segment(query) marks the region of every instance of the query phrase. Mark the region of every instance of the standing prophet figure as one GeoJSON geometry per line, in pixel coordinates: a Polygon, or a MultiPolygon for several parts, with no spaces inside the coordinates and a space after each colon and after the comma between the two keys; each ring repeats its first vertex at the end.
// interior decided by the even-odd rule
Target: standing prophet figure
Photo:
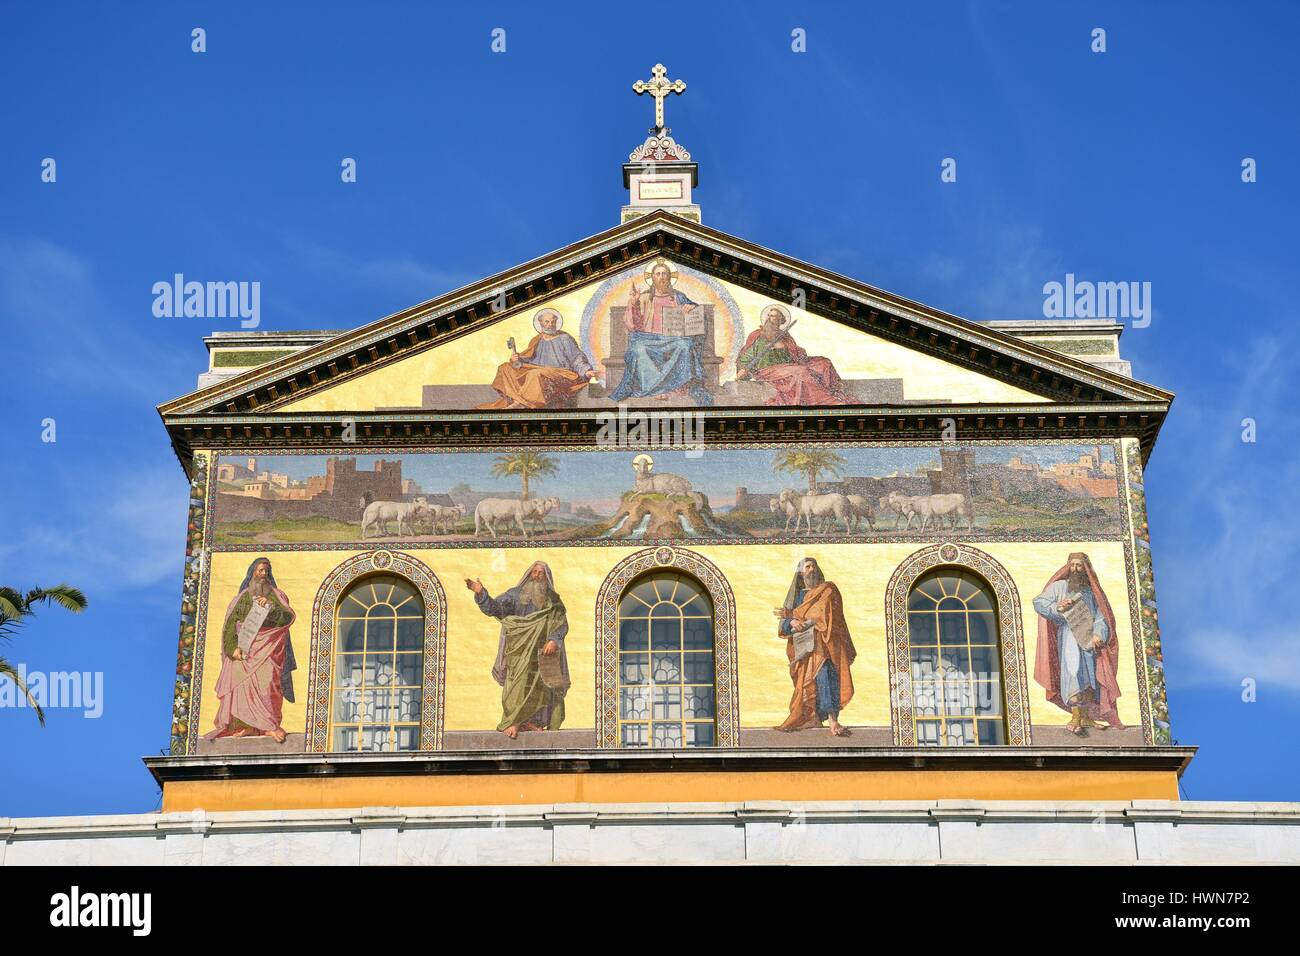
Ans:
{"type": "Polygon", "coordinates": [[[1114,614],[1086,553],[1076,552],[1069,555],[1066,564],[1053,575],[1042,593],[1032,601],[1040,617],[1034,679],[1046,689],[1047,700],[1071,714],[1067,729],[1077,736],[1086,737],[1090,728],[1122,727],[1115,703],[1121,694],[1117,679],[1118,646],[1114,614]]]}
{"type": "Polygon", "coordinates": [[[210,740],[222,737],[270,736],[279,744],[288,736],[281,726],[283,701],[295,702],[292,675],[296,665],[289,629],[296,616],[285,593],[276,584],[270,560],[260,556],[251,563],[237,594],[228,607],[222,629],[222,655],[221,668],[215,689],[219,702],[214,731],[204,737],[210,740]],[[249,627],[243,625],[252,617],[249,627]]]}
{"type": "Polygon", "coordinates": [[[839,723],[838,715],[852,700],[854,689],[850,667],[857,655],[844,617],[842,599],[836,585],[826,580],[815,558],[805,557],[799,561],[783,606],[773,611],[779,622],[777,635],[786,639],[790,673],[794,686],[789,717],[776,729],[786,731],[820,728],[829,717],[831,734],[838,737],[849,736],[850,731],[839,723]]]}
{"type": "Polygon", "coordinates": [[[522,731],[558,730],[564,720],[564,698],[571,683],[564,643],[568,628],[565,607],[555,590],[551,570],[545,562],[536,561],[515,586],[494,599],[479,579],[465,579],[466,587],[474,593],[476,604],[483,613],[501,621],[499,645],[491,676],[502,686],[503,716],[497,729],[513,739],[522,731]]]}

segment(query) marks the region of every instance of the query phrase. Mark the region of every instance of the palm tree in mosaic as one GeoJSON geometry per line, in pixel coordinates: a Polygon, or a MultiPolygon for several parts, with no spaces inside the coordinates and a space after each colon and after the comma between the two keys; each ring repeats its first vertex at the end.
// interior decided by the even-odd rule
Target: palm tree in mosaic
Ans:
{"type": "Polygon", "coordinates": [[[846,459],[833,451],[823,450],[780,451],[773,461],[773,470],[779,472],[791,472],[806,475],[808,482],[808,490],[810,494],[818,493],[817,478],[821,474],[839,477],[847,463],[846,459]]]}
{"type": "Polygon", "coordinates": [[[516,453],[498,456],[492,466],[492,473],[498,477],[520,476],[522,480],[522,499],[528,501],[530,479],[540,480],[544,477],[558,474],[558,464],[552,457],[540,452],[524,451],[516,453]]]}
{"type": "MultiPolygon", "coordinates": [[[[79,613],[85,609],[88,603],[84,594],[79,590],[68,585],[58,585],[51,588],[35,588],[24,594],[13,588],[0,587],[0,639],[7,641],[12,639],[25,620],[33,616],[38,605],[52,603],[74,613],[79,613]]],[[[28,689],[19,671],[4,657],[0,655],[0,679],[8,678],[13,681],[29,702],[42,726],[45,722],[43,710],[28,689]]]]}

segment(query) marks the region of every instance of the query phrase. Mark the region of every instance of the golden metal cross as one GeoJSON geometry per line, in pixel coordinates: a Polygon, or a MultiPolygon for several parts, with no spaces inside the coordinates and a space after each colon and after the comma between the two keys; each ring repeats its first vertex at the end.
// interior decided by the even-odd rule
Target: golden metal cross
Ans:
{"type": "Polygon", "coordinates": [[[648,93],[655,99],[655,131],[660,131],[665,128],[664,99],[671,94],[682,94],[686,89],[686,85],[682,80],[670,81],[666,78],[666,68],[661,64],[656,64],[652,70],[652,78],[648,81],[637,80],[632,87],[635,93],[639,95],[648,93]]]}

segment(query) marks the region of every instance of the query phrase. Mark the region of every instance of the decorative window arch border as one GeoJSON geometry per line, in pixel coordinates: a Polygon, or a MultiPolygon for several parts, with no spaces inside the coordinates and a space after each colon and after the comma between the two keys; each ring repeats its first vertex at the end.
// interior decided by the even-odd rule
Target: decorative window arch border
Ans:
{"type": "Polygon", "coordinates": [[[618,706],[618,605],[625,589],[636,578],[650,572],[675,570],[695,578],[709,593],[713,606],[714,655],[716,706],[716,747],[739,747],[739,695],[738,690],[736,605],[732,588],[720,570],[704,556],[686,549],[662,546],[634,552],[617,563],[605,579],[598,592],[595,613],[596,675],[596,739],[599,748],[619,748],[618,706]]]}
{"type": "Polygon", "coordinates": [[[1018,591],[1009,573],[990,555],[969,545],[947,542],[919,549],[907,557],[891,576],[885,596],[887,637],[891,695],[891,721],[895,745],[916,746],[911,689],[910,646],[907,613],[908,600],[914,583],[926,573],[944,567],[953,567],[971,571],[987,581],[994,593],[997,611],[1008,745],[1029,745],[1031,741],[1029,705],[1020,600],[1018,591]]]}
{"type": "Polygon", "coordinates": [[[447,612],[445,592],[435,573],[419,559],[402,552],[377,550],[352,556],[331,571],[318,590],[313,604],[308,698],[306,720],[308,752],[329,752],[329,696],[334,652],[336,611],[339,600],[348,587],[364,576],[379,573],[393,574],[405,578],[418,589],[425,606],[420,751],[441,749],[443,741],[445,693],[446,625],[447,612]]]}

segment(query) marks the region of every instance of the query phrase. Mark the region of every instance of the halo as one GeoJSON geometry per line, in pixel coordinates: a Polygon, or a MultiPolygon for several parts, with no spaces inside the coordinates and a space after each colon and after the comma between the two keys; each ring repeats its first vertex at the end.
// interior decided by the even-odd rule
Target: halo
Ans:
{"type": "Polygon", "coordinates": [[[540,333],[543,331],[541,327],[540,320],[544,314],[551,313],[555,315],[557,320],[555,331],[562,331],[564,320],[562,315],[557,309],[550,307],[546,307],[541,309],[534,315],[532,323],[535,330],[540,333]]]}
{"type": "Polygon", "coordinates": [[[663,258],[656,258],[650,262],[644,271],[644,280],[648,288],[651,288],[653,284],[652,275],[655,268],[660,265],[664,265],[668,268],[670,275],[670,287],[675,286],[678,279],[678,271],[675,265],[667,259],[663,258]]]}
{"type": "Polygon", "coordinates": [[[787,330],[792,322],[792,317],[788,309],[782,304],[773,302],[765,305],[760,309],[759,316],[759,323],[760,327],[764,324],[767,315],[772,309],[776,309],[783,317],[780,327],[781,332],[787,330]]]}

